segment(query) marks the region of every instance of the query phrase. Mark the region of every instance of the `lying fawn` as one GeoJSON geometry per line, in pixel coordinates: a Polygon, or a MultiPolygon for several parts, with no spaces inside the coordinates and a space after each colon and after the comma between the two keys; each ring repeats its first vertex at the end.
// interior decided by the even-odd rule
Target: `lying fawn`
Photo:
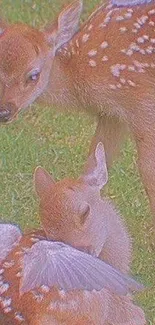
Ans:
{"type": "Polygon", "coordinates": [[[1,23],[0,51],[0,77],[1,87],[0,122],[6,122],[12,120],[20,110],[26,107],[37,98],[45,104],[87,110],[98,118],[98,124],[91,148],[92,151],[98,142],[102,141],[105,147],[108,165],[110,165],[114,154],[118,148],[127,126],[133,135],[137,146],[139,170],[151,203],[152,210],[155,214],[155,140],[155,111],[154,107],[155,91],[154,81],[155,69],[155,39],[154,35],[155,21],[155,0],[111,0],[108,6],[104,5],[97,9],[79,29],[79,21],[82,8],[82,0],[77,0],[62,11],[54,23],[48,26],[43,32],[36,29],[20,23],[12,25],[1,23]]]}
{"type": "MultiPolygon", "coordinates": [[[[44,231],[35,231],[22,235],[16,226],[2,224],[0,226],[6,238],[14,238],[14,242],[12,242],[12,248],[5,246],[6,249],[4,257],[4,248],[0,271],[1,275],[0,290],[0,313],[1,325],[31,324],[35,325],[58,324],[64,324],[69,325],[70,323],[79,325],[98,324],[107,324],[107,320],[117,318],[119,324],[122,319],[124,322],[133,320],[139,322],[135,324],[145,324],[145,319],[142,310],[133,304],[130,298],[122,295],[133,290],[140,290],[141,286],[131,279],[116,271],[109,265],[89,255],[76,250],[61,243],[63,247],[59,249],[55,246],[61,244],[59,243],[47,241],[45,235],[44,231]],[[103,280],[105,276],[105,288],[99,291],[93,290],[80,290],[81,285],[84,285],[86,289],[95,284],[100,286],[103,280]],[[65,290],[53,287],[54,273],[56,268],[56,278],[62,281],[62,286],[65,290]],[[96,278],[96,274],[101,267],[106,269],[104,270],[100,279],[96,278]],[[106,310],[108,306],[113,309],[111,313],[106,310]],[[60,263],[56,263],[57,257],[61,257],[60,263]],[[74,265],[71,264],[73,255],[75,258],[74,265]],[[83,283],[82,281],[86,275],[88,276],[83,283]],[[110,267],[110,273],[105,267],[110,267]],[[76,290],[70,290],[73,285],[76,290]],[[64,248],[70,251],[65,253],[64,248]],[[120,315],[125,312],[124,318],[120,315]],[[104,266],[99,267],[98,262],[104,266]],[[112,289],[107,291],[108,286],[112,289]],[[67,276],[68,272],[70,276],[67,276]]],[[[1,237],[0,247],[4,247],[1,237]]]]}
{"type": "Polygon", "coordinates": [[[41,221],[44,229],[22,235],[15,226],[1,225],[0,230],[2,236],[0,242],[1,279],[0,288],[0,316],[2,325],[17,324],[44,325],[50,324],[55,325],[106,325],[111,324],[124,325],[131,324],[142,325],[147,324],[142,310],[133,304],[131,297],[125,293],[141,289],[140,285],[116,269],[126,273],[129,268],[131,249],[130,241],[125,228],[118,214],[108,200],[101,201],[100,191],[107,181],[107,172],[103,147],[99,144],[94,153],[88,159],[83,173],[78,180],[65,179],[56,183],[50,175],[41,167],[37,168],[34,178],[36,190],[40,200],[41,221]],[[4,244],[3,237],[7,239],[8,245],[4,244]],[[58,284],[57,288],[52,288],[53,284],[58,284]],[[61,251],[64,247],[68,252],[61,251]],[[111,265],[116,266],[115,270],[111,265]],[[97,289],[92,291],[92,287],[97,289]]]}

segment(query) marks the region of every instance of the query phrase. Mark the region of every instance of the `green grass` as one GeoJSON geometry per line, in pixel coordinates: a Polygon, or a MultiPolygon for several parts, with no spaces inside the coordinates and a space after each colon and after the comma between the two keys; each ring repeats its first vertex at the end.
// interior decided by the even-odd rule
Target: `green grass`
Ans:
{"type": "MultiPolygon", "coordinates": [[[[0,191],[0,212],[2,220],[18,223],[22,229],[29,227],[38,227],[39,223],[38,210],[38,204],[34,191],[32,177],[34,170],[37,165],[41,165],[53,174],[58,179],[68,176],[76,176],[80,173],[84,160],[88,153],[89,144],[95,128],[95,124],[91,119],[84,115],[58,114],[53,109],[49,109],[42,107],[33,106],[30,110],[25,113],[21,114],[19,120],[9,125],[0,127],[0,178],[1,182],[0,191]]],[[[152,288],[137,297],[138,302],[144,309],[148,318],[150,325],[155,324],[155,257],[153,251],[153,244],[151,226],[151,218],[146,197],[136,169],[136,153],[133,144],[128,140],[123,149],[121,158],[114,166],[110,174],[110,180],[106,192],[115,202],[125,219],[133,239],[134,252],[133,255],[133,273],[145,284],[152,288]]],[[[1,5],[2,11],[9,21],[15,21],[20,20],[37,26],[40,22],[43,26],[49,19],[53,19],[66,0],[55,0],[51,1],[45,0],[40,1],[2,0],[1,5]]],[[[87,1],[85,3],[85,8],[83,17],[86,17],[98,1],[87,1]]]]}

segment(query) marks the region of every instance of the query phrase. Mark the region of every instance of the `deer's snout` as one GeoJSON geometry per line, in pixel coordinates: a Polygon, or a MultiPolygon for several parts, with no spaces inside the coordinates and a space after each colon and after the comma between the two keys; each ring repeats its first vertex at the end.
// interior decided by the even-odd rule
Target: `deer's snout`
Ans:
{"type": "Polygon", "coordinates": [[[9,121],[15,113],[16,109],[15,105],[11,103],[7,103],[9,104],[1,105],[0,106],[0,123],[9,121]]]}

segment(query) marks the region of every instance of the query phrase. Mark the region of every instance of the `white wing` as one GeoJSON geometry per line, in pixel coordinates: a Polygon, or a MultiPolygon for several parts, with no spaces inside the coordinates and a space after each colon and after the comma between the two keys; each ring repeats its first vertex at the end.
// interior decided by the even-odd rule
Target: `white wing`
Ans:
{"type": "Polygon", "coordinates": [[[20,230],[17,226],[10,224],[0,224],[0,263],[4,260],[11,251],[18,243],[22,235],[21,231],[20,230]]]}
{"type": "Polygon", "coordinates": [[[121,6],[125,7],[126,6],[132,6],[146,4],[150,3],[150,2],[154,0],[112,0],[112,4],[118,6],[118,7],[121,6]]]}
{"type": "Polygon", "coordinates": [[[21,280],[20,289],[21,293],[29,291],[44,284],[50,287],[55,286],[66,291],[76,289],[85,289],[90,291],[94,290],[100,290],[104,288],[108,289],[112,292],[122,295],[126,295],[129,291],[140,291],[143,287],[134,280],[129,277],[124,275],[109,265],[97,258],[80,251],[62,243],[56,242],[52,242],[43,240],[33,245],[29,251],[25,253],[23,261],[23,275],[21,280]]]}

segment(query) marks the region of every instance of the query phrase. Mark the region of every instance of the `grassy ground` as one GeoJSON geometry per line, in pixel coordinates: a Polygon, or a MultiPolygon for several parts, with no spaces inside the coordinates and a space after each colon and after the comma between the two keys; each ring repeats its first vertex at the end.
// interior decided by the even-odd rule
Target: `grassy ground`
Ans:
{"type": "MultiPolygon", "coordinates": [[[[34,170],[37,165],[41,165],[51,172],[59,180],[67,175],[74,176],[79,174],[83,163],[88,151],[89,143],[94,131],[95,125],[92,120],[87,117],[82,115],[58,114],[53,109],[49,109],[33,106],[28,112],[21,114],[19,120],[12,124],[0,127],[0,178],[1,182],[0,191],[0,213],[3,220],[14,222],[19,224],[22,228],[38,226],[39,222],[37,207],[37,202],[33,188],[32,175],[34,170]]],[[[109,184],[107,188],[107,194],[115,201],[126,221],[133,239],[134,248],[133,261],[133,273],[145,284],[152,288],[137,298],[139,303],[144,309],[148,318],[150,325],[155,324],[155,259],[151,236],[151,219],[146,198],[136,168],[136,154],[132,143],[128,140],[123,149],[121,159],[116,163],[111,171],[109,184]]],[[[43,26],[48,19],[52,19],[66,1],[64,0],[49,0],[35,1],[27,0],[23,1],[19,0],[2,0],[1,5],[3,13],[11,21],[21,20],[37,26],[40,22],[43,26]]],[[[89,13],[98,1],[85,1],[85,5],[84,18],[89,13]]]]}

